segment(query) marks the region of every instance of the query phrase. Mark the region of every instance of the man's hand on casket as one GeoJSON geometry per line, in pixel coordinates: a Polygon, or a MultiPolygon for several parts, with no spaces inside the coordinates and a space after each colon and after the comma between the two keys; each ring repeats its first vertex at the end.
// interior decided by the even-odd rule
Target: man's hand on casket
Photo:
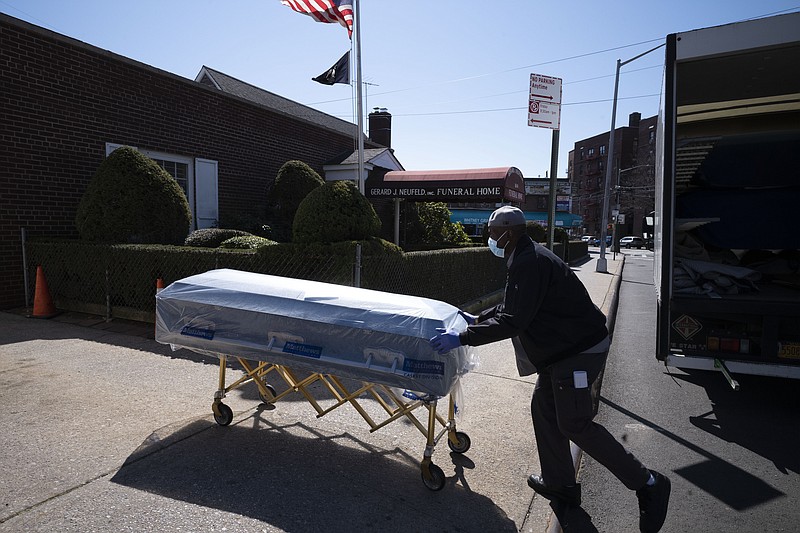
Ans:
{"type": "Polygon", "coordinates": [[[442,355],[462,345],[461,344],[458,331],[452,330],[446,330],[443,328],[436,328],[439,334],[430,339],[431,346],[438,354],[442,355]]]}
{"type": "Polygon", "coordinates": [[[473,315],[462,310],[457,311],[464,319],[467,323],[468,325],[472,325],[477,323],[478,317],[477,315],[473,315]]]}

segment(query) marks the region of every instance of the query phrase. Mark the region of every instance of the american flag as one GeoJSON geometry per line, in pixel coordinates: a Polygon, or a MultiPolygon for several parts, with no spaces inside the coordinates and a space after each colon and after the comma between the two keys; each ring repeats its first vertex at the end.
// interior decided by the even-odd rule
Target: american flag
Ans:
{"type": "Polygon", "coordinates": [[[352,0],[281,0],[282,4],[287,6],[297,12],[312,16],[316,21],[326,23],[339,23],[347,29],[349,38],[352,38],[353,24],[353,9],[352,0]]]}

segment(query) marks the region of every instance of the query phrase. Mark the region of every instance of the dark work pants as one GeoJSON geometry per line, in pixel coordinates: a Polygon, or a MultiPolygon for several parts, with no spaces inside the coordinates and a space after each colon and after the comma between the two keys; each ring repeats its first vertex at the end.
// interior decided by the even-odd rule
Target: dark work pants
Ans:
{"type": "Polygon", "coordinates": [[[577,479],[570,451],[570,440],[586,453],[603,465],[629,489],[636,490],[644,486],[649,478],[649,471],[602,426],[593,421],[596,411],[592,390],[608,354],[604,353],[579,354],[560,361],[540,371],[531,402],[531,410],[541,469],[541,475],[545,483],[552,486],[572,485],[577,479]],[[572,373],[577,370],[587,371],[588,387],[575,389],[572,373]]]}

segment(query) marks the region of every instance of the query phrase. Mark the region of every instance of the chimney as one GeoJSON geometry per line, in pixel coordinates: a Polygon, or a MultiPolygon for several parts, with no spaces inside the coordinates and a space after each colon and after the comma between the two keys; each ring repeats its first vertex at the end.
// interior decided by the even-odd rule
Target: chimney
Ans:
{"type": "Polygon", "coordinates": [[[370,139],[376,143],[391,149],[391,115],[386,108],[379,108],[375,107],[368,117],[368,132],[370,139]]]}
{"type": "Polygon", "coordinates": [[[641,118],[641,113],[637,112],[634,112],[629,115],[629,127],[638,129],[640,124],[641,118]]]}

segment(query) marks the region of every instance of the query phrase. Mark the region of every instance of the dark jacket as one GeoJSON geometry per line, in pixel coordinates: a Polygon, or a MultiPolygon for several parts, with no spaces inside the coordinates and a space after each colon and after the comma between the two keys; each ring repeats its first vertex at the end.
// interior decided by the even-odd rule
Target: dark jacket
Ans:
{"type": "Polygon", "coordinates": [[[508,338],[519,337],[525,353],[533,364],[540,369],[568,356],[580,353],[603,341],[608,334],[605,316],[592,301],[587,291],[570,267],[544,246],[534,242],[526,235],[520,238],[513,254],[513,259],[508,271],[504,299],[500,305],[481,313],[476,324],[470,326],[459,335],[462,345],[477,346],[508,338]]]}

